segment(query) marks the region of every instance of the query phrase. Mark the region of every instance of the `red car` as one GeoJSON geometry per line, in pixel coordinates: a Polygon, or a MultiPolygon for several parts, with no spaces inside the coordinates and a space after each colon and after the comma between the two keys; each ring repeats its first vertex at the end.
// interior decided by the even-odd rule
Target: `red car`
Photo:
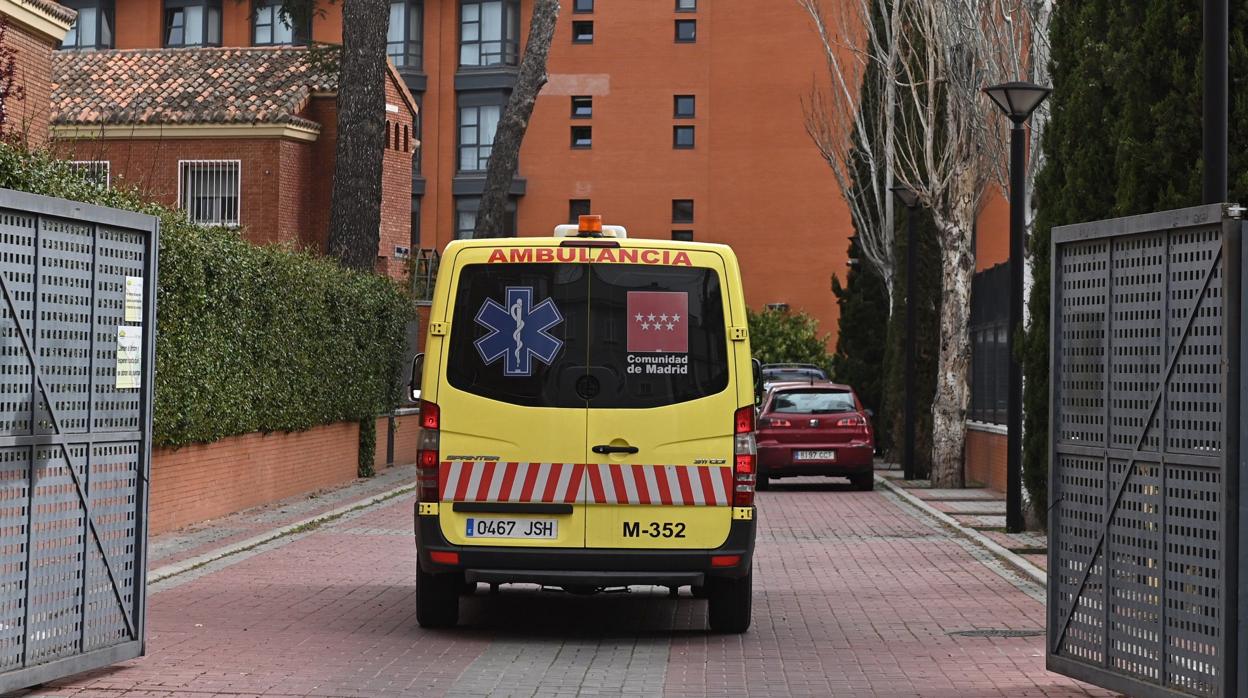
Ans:
{"type": "Polygon", "coordinates": [[[874,489],[873,468],[874,438],[870,417],[851,387],[824,381],[784,382],[772,385],[763,400],[757,422],[757,442],[758,458],[757,489],[766,489],[769,479],[795,476],[828,476],[848,478],[856,489],[866,491],[874,489]]]}

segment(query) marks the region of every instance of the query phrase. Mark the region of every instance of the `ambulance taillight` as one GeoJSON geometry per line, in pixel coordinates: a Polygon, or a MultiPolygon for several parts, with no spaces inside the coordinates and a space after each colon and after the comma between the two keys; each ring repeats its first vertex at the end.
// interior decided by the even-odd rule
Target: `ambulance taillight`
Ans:
{"type": "Polygon", "coordinates": [[[734,443],[733,506],[749,506],[753,504],[755,492],[757,447],[754,432],[755,428],[754,421],[755,415],[753,405],[739,408],[734,415],[734,443]]]}
{"type": "Polygon", "coordinates": [[[439,452],[440,412],[438,405],[428,401],[422,401],[420,407],[420,431],[418,443],[417,472],[417,502],[434,502],[438,501],[439,468],[440,456],[439,452]]]}

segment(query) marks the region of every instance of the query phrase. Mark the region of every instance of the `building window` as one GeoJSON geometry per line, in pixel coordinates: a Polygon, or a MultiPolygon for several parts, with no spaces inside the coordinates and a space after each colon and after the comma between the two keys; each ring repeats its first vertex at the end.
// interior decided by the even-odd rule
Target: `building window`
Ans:
{"type": "Polygon", "coordinates": [[[571,129],[571,147],[579,149],[589,149],[592,145],[592,127],[586,126],[573,126],[571,129]]]}
{"type": "Polygon", "coordinates": [[[571,118],[580,119],[592,118],[592,96],[571,96],[571,118]]]}
{"type": "Polygon", "coordinates": [[[677,149],[690,149],[694,148],[695,138],[694,126],[690,125],[678,125],[673,127],[673,147],[677,149]]]}
{"type": "Polygon", "coordinates": [[[164,0],[165,13],[164,22],[166,47],[217,46],[221,45],[221,8],[219,0],[164,0]]]}
{"type": "Polygon", "coordinates": [[[572,23],[572,39],[573,43],[586,44],[593,43],[594,35],[594,23],[591,21],[577,21],[572,23]]]}
{"type": "Polygon", "coordinates": [[[104,188],[108,188],[111,183],[111,166],[109,161],[69,161],[69,165],[78,173],[88,180],[104,188]]]}
{"type": "Polygon", "coordinates": [[[185,211],[190,222],[213,225],[236,226],[240,224],[241,160],[197,160],[192,161],[179,161],[178,199],[180,208],[185,211]]]}
{"type": "Polygon", "coordinates": [[[279,0],[265,0],[265,3],[256,5],[253,20],[253,44],[258,46],[275,45],[308,44],[311,34],[311,17],[305,22],[298,22],[290,15],[283,10],[279,0]]]}
{"type": "Polygon", "coordinates": [[[594,11],[594,0],[574,0],[573,11],[575,13],[590,13],[594,11]]]}
{"type": "MultiPolygon", "coordinates": [[[[469,239],[473,238],[480,201],[479,197],[460,197],[455,200],[456,220],[455,239],[469,239]]],[[[507,236],[514,236],[516,228],[516,205],[514,199],[509,199],[503,225],[503,233],[507,236]]]]}
{"type": "Polygon", "coordinates": [[[584,215],[589,215],[591,208],[591,200],[587,199],[569,199],[569,210],[568,223],[575,224],[579,222],[579,216],[584,215]]]}
{"type": "Polygon", "coordinates": [[[675,6],[676,12],[691,12],[697,10],[697,0],[676,0],[675,6]]]}
{"type": "Polygon", "coordinates": [[[690,199],[674,199],[672,202],[672,222],[679,224],[686,224],[694,222],[694,201],[690,199]]]}
{"type": "Polygon", "coordinates": [[[696,41],[696,20],[675,20],[675,42],[691,43],[696,41]]]}
{"type": "Polygon", "coordinates": [[[466,67],[484,67],[498,65],[514,65],[518,64],[519,44],[519,0],[494,0],[472,1],[466,0],[461,6],[460,65],[466,67]]]}
{"type": "Polygon", "coordinates": [[[459,171],[464,172],[484,172],[487,168],[497,127],[501,114],[502,107],[498,105],[484,105],[480,106],[460,106],[459,142],[459,171]]]}
{"type": "Polygon", "coordinates": [[[695,96],[691,95],[675,95],[674,100],[674,118],[693,118],[695,115],[695,107],[696,103],[695,96]]]}
{"type": "Polygon", "coordinates": [[[672,230],[671,233],[672,240],[677,241],[693,241],[693,230],[672,230]]]}
{"type": "Polygon", "coordinates": [[[64,0],[62,4],[77,10],[77,16],[60,47],[65,50],[87,51],[113,48],[113,36],[112,29],[114,18],[114,6],[112,0],[64,0]]]}
{"type": "Polygon", "coordinates": [[[387,54],[396,67],[418,70],[422,68],[423,54],[423,2],[411,0],[391,1],[387,37],[387,54]]]}

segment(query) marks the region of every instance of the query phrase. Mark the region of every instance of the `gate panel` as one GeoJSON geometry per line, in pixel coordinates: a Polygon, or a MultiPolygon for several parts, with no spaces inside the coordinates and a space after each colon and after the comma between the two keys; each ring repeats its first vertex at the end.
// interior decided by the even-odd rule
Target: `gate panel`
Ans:
{"type": "Polygon", "coordinates": [[[147,488],[150,469],[152,380],[154,363],[157,220],[149,216],[0,190],[0,469],[0,694],[141,655],[143,648],[147,488]]]}
{"type": "Polygon", "coordinates": [[[1049,668],[1113,689],[1139,696],[1235,695],[1238,544],[1233,519],[1239,493],[1232,490],[1239,449],[1236,405],[1228,406],[1228,385],[1237,380],[1240,351],[1237,317],[1227,331],[1228,292],[1236,295],[1231,307],[1238,309],[1242,223],[1219,205],[1057,228],[1053,232],[1053,270],[1050,498],[1049,668]]]}

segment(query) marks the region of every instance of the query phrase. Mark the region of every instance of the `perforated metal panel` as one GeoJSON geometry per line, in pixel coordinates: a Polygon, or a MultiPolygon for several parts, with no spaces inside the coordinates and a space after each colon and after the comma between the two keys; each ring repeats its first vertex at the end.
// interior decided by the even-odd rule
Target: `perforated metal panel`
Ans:
{"type": "Polygon", "coordinates": [[[1049,668],[1131,695],[1236,696],[1237,668],[1246,662],[1238,646],[1240,539],[1238,534],[1240,397],[1239,390],[1242,223],[1222,206],[1203,207],[1053,229],[1050,507],[1049,668]]]}
{"type": "Polygon", "coordinates": [[[0,693],[141,655],[143,648],[147,484],[150,460],[152,378],[154,361],[157,221],[149,216],[0,190],[0,467],[0,693]],[[138,377],[117,378],[119,334],[141,335],[138,377]],[[127,313],[127,281],[143,280],[141,301],[132,291],[127,313]]]}

